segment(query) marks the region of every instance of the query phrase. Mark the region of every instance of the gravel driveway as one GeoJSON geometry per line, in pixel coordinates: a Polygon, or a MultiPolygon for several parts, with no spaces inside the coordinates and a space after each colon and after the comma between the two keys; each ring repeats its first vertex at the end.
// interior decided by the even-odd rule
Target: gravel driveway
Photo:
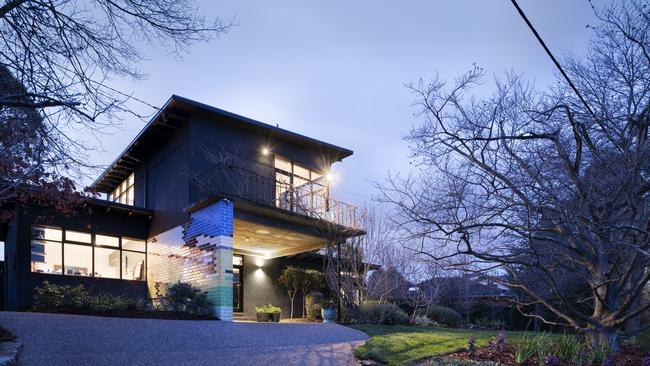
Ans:
{"type": "Polygon", "coordinates": [[[110,318],[55,314],[0,312],[0,324],[14,332],[23,346],[19,359],[19,365],[283,365],[349,365],[355,363],[351,350],[367,338],[367,334],[339,325],[327,324],[237,323],[214,321],[190,321],[110,318]]]}

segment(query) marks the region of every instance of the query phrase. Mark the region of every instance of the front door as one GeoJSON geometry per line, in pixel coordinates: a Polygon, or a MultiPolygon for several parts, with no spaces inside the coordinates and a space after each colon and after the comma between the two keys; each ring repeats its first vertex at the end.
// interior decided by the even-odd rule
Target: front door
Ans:
{"type": "Polygon", "coordinates": [[[243,312],[243,256],[234,255],[233,258],[233,312],[243,312]]]}

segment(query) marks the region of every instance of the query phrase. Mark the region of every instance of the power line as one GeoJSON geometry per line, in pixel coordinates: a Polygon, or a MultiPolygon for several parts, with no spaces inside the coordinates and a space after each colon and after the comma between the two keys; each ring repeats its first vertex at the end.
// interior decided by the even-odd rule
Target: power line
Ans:
{"type": "Polygon", "coordinates": [[[530,29],[553,62],[562,75],[570,86],[591,115],[595,120],[599,120],[598,119],[595,114],[569,77],[560,64],[554,56],[541,37],[518,4],[516,0],[511,0],[511,2],[515,7],[519,14],[523,19],[530,29]]]}

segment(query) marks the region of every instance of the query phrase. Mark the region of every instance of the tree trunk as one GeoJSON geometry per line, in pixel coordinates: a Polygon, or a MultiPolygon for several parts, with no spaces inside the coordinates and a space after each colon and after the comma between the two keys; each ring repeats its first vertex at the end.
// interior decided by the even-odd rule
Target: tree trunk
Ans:
{"type": "Polygon", "coordinates": [[[294,304],[295,294],[292,296],[290,296],[291,305],[290,308],[290,318],[293,319],[294,313],[294,304]]]}
{"type": "Polygon", "coordinates": [[[587,332],[586,337],[590,344],[591,344],[592,350],[599,350],[606,351],[607,354],[614,353],[619,351],[619,339],[618,330],[613,327],[599,327],[587,332]]]}

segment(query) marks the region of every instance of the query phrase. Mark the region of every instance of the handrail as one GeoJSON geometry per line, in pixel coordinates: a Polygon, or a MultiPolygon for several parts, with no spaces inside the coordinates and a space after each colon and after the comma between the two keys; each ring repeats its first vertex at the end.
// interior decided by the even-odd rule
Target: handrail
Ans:
{"type": "Polygon", "coordinates": [[[221,194],[277,208],[309,217],[325,220],[349,228],[358,228],[357,217],[357,208],[350,204],[333,199],[329,195],[327,188],[314,183],[309,183],[299,187],[293,187],[289,184],[275,180],[274,169],[265,169],[267,174],[263,174],[231,164],[215,164],[191,179],[190,196],[193,202],[197,202],[208,197],[221,194]]]}

